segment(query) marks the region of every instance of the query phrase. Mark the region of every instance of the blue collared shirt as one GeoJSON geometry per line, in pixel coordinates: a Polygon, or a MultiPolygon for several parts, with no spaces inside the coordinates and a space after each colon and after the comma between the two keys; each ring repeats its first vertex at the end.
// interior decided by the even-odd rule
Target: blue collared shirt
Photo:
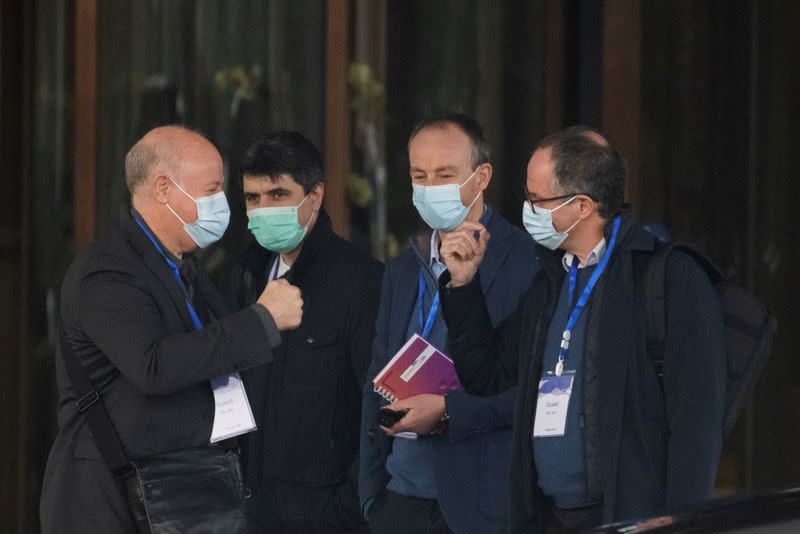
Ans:
{"type": "MultiPolygon", "coordinates": [[[[413,440],[396,437],[393,441],[392,450],[387,459],[386,468],[390,476],[387,489],[402,495],[431,499],[437,499],[437,488],[435,474],[435,458],[432,439],[413,440]]],[[[427,340],[442,351],[447,352],[447,327],[439,311],[427,340]]],[[[431,248],[428,260],[428,266],[436,279],[443,273],[446,267],[440,260],[438,231],[433,231],[431,238],[431,248]]],[[[435,295],[438,288],[430,276],[425,275],[426,289],[423,296],[423,310],[427,313],[430,309],[435,295]]],[[[407,338],[416,333],[421,334],[419,326],[419,301],[416,299],[407,328],[407,338]]],[[[480,223],[486,225],[491,215],[491,208],[486,205],[480,223]]]]}

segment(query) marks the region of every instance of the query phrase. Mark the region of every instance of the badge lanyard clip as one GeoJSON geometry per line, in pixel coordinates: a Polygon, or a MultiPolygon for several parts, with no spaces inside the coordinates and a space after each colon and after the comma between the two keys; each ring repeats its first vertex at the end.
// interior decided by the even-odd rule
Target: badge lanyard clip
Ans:
{"type": "MultiPolygon", "coordinates": [[[[609,245],[587,283],[570,314],[562,336],[559,352],[558,360],[555,367],[555,376],[561,376],[564,372],[564,364],[570,344],[572,330],[580,317],[597,283],[607,266],[616,243],[617,234],[622,220],[617,216],[614,220],[612,233],[609,245]]],[[[578,265],[575,257],[570,267],[569,278],[569,302],[572,303],[574,293],[577,283],[577,277],[578,265]]]]}

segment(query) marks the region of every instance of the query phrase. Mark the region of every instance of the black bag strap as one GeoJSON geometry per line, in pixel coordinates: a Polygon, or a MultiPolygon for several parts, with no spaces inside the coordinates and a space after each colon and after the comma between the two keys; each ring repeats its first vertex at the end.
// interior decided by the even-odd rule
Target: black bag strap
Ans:
{"type": "Polygon", "coordinates": [[[643,281],[645,293],[646,333],[646,347],[659,377],[663,375],[667,318],[666,307],[666,266],[669,253],[673,250],[678,250],[690,256],[704,271],[714,286],[725,280],[720,269],[713,262],[690,245],[678,243],[661,244],[652,255],[646,267],[643,281]]]}
{"type": "Polygon", "coordinates": [[[668,253],[672,248],[672,244],[667,244],[654,252],[647,263],[643,280],[645,294],[646,332],[646,349],[659,377],[663,374],[666,332],[666,262],[668,253]]]}
{"type": "Polygon", "coordinates": [[[65,364],[66,371],[77,399],[77,408],[79,413],[85,416],[99,452],[110,468],[118,476],[125,476],[130,472],[131,466],[127,455],[107,410],[102,400],[92,384],[87,373],[70,347],[63,324],[59,323],[61,353],[65,364]]]}

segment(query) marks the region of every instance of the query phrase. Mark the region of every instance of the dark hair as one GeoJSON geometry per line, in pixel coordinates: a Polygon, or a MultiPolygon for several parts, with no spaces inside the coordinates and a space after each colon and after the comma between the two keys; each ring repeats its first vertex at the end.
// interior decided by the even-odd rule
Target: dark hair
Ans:
{"type": "Polygon", "coordinates": [[[296,132],[280,131],[271,134],[253,143],[246,151],[242,160],[240,169],[242,180],[245,175],[254,176],[265,176],[276,182],[282,174],[287,174],[296,182],[303,187],[305,193],[309,193],[315,186],[323,182],[322,165],[322,158],[318,149],[307,138],[296,132]]]}
{"type": "Polygon", "coordinates": [[[599,215],[605,219],[613,218],[623,208],[626,171],[624,161],[600,131],[586,126],[573,126],[546,137],[537,144],[534,151],[551,147],[556,184],[562,194],[585,194],[599,204],[599,215]]]}
{"type": "Polygon", "coordinates": [[[474,118],[462,113],[449,112],[449,113],[428,116],[417,123],[413,128],[409,136],[409,143],[418,134],[423,130],[432,127],[441,127],[449,124],[455,126],[463,131],[470,139],[472,146],[472,162],[474,167],[490,161],[490,147],[484,136],[482,127],[474,118]]]}

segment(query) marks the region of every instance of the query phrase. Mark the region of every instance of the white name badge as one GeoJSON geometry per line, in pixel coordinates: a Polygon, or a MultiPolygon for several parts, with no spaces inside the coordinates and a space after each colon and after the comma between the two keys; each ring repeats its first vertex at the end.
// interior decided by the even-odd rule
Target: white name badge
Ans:
{"type": "Polygon", "coordinates": [[[213,443],[256,430],[256,425],[243,383],[238,371],[230,374],[212,379],[211,384],[214,392],[215,408],[215,415],[210,442],[213,443]]]}
{"type": "Polygon", "coordinates": [[[533,430],[533,437],[555,437],[564,435],[568,408],[575,374],[564,374],[560,376],[547,376],[540,379],[538,397],[533,430]]]}

